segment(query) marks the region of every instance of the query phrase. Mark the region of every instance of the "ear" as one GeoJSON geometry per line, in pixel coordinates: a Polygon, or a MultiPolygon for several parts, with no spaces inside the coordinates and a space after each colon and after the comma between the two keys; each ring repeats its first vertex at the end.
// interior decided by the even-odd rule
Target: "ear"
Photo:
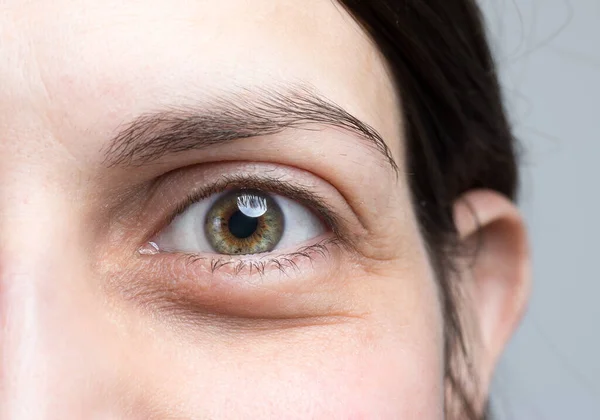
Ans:
{"type": "Polygon", "coordinates": [[[454,218],[461,242],[473,251],[463,262],[461,272],[464,290],[471,299],[471,311],[476,321],[468,327],[478,336],[479,341],[474,359],[479,376],[480,392],[487,394],[494,368],[503,350],[522,317],[527,303],[531,285],[530,264],[526,232],[522,218],[514,203],[499,193],[489,190],[475,190],[465,194],[454,204],[454,218]]]}

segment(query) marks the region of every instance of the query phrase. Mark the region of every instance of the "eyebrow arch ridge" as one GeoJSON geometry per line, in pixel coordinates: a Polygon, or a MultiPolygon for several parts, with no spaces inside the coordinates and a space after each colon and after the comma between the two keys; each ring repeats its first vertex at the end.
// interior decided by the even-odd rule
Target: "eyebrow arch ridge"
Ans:
{"type": "Polygon", "coordinates": [[[127,124],[123,124],[104,150],[104,164],[109,167],[124,166],[139,166],[157,161],[166,155],[207,148],[240,139],[277,134],[287,129],[315,129],[313,125],[323,125],[344,130],[354,134],[368,146],[380,153],[398,176],[399,169],[387,144],[374,128],[360,120],[333,102],[317,94],[313,89],[303,86],[282,89],[274,88],[242,89],[236,93],[210,98],[201,106],[193,107],[170,107],[162,111],[143,114],[127,124]]]}

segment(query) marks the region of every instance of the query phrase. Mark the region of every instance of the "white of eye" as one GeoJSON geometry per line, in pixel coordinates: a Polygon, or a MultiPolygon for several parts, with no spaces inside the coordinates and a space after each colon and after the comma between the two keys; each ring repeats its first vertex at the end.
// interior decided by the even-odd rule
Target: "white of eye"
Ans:
{"type": "MultiPolygon", "coordinates": [[[[179,215],[153,239],[152,244],[158,250],[166,252],[206,253],[215,253],[206,235],[205,224],[207,216],[214,204],[228,191],[224,193],[216,194],[190,205],[184,212],[179,215]]],[[[326,229],[323,223],[311,210],[291,199],[274,194],[269,195],[279,206],[283,215],[284,225],[282,236],[274,250],[289,250],[325,233],[326,229]]],[[[251,217],[255,217],[265,213],[264,203],[249,203],[242,194],[238,200],[238,206],[243,213],[251,217]]]]}

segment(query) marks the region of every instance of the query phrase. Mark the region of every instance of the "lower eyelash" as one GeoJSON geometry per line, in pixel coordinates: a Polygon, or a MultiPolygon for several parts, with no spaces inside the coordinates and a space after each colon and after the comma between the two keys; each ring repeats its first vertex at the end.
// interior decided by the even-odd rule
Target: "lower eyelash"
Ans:
{"type": "Polygon", "coordinates": [[[302,259],[312,262],[316,257],[329,258],[332,246],[341,246],[342,242],[337,238],[329,238],[315,244],[304,247],[294,252],[274,257],[265,256],[258,259],[236,259],[229,256],[225,257],[208,257],[195,254],[182,254],[187,266],[200,263],[209,263],[211,272],[214,274],[220,270],[227,268],[235,275],[251,275],[255,272],[263,276],[268,269],[275,268],[287,276],[290,269],[296,271],[299,269],[298,264],[302,259]]]}

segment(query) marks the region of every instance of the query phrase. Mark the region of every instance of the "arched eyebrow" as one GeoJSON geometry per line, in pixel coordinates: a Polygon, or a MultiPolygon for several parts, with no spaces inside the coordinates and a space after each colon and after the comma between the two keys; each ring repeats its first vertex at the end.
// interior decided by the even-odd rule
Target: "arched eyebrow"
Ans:
{"type": "Polygon", "coordinates": [[[108,167],[121,166],[139,166],[154,162],[168,155],[194,150],[199,150],[241,139],[277,134],[287,129],[300,129],[315,130],[321,125],[341,129],[351,133],[362,145],[377,151],[398,175],[398,167],[387,144],[374,128],[360,120],[333,102],[319,95],[309,88],[300,87],[281,89],[242,89],[239,93],[212,97],[197,106],[172,107],[156,112],[144,114],[123,125],[105,149],[104,162],[108,167]]]}

